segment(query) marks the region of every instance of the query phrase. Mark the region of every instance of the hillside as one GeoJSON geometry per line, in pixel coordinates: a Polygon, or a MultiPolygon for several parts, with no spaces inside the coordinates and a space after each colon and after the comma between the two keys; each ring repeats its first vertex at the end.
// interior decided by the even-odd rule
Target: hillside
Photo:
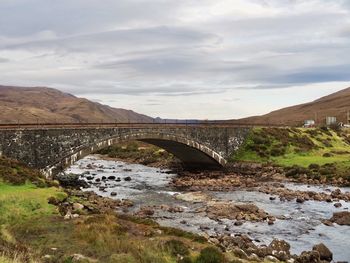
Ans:
{"type": "Polygon", "coordinates": [[[38,121],[42,123],[55,122],[129,122],[152,122],[153,118],[136,113],[130,110],[115,108],[87,100],[83,98],[78,98],[70,94],[64,93],[56,89],[41,87],[29,87],[31,88],[20,87],[0,86],[0,123],[35,123],[38,121]]]}
{"type": "Polygon", "coordinates": [[[321,125],[325,123],[326,116],[332,116],[336,117],[338,122],[347,123],[347,111],[350,110],[350,87],[340,91],[321,98],[309,103],[307,103],[289,107],[274,111],[265,115],[259,116],[255,116],[231,121],[235,122],[255,124],[263,124],[286,125],[299,125],[303,124],[304,120],[309,119],[315,120],[317,125],[321,125]]]}

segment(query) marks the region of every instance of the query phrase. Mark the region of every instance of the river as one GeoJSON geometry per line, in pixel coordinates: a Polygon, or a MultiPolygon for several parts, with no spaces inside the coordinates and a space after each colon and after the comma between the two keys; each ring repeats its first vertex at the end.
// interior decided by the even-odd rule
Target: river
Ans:
{"type": "MultiPolygon", "coordinates": [[[[156,206],[165,205],[182,207],[185,211],[181,213],[173,213],[158,209],[152,217],[161,225],[174,227],[200,234],[204,232],[210,235],[221,233],[244,233],[249,235],[258,245],[267,244],[274,238],[282,239],[290,243],[292,253],[299,254],[305,250],[310,250],[313,245],[321,242],[328,246],[334,255],[334,260],[339,261],[350,260],[350,226],[342,226],[336,225],[329,227],[321,223],[321,219],[328,219],[332,216],[333,212],[346,210],[350,209],[350,203],[341,201],[343,207],[335,208],[333,203],[310,201],[301,204],[294,201],[288,202],[281,202],[278,198],[270,201],[270,195],[255,191],[235,190],[237,191],[217,192],[207,191],[206,193],[216,199],[246,203],[253,203],[267,212],[275,216],[284,215],[288,220],[277,220],[274,225],[269,225],[265,222],[246,222],[240,226],[235,226],[233,220],[223,220],[219,222],[209,219],[205,214],[197,211],[205,204],[182,201],[175,198],[176,194],[187,193],[170,187],[169,183],[176,174],[170,174],[164,170],[137,164],[129,164],[119,161],[101,159],[98,155],[90,155],[71,166],[66,172],[77,174],[88,174],[96,179],[104,177],[115,176],[117,179],[101,181],[90,185],[86,191],[93,191],[102,196],[111,197],[111,192],[118,193],[114,198],[132,200],[135,205],[129,212],[137,211],[141,206],[156,206]]],[[[285,187],[293,189],[323,192],[333,188],[329,186],[314,186],[286,183],[285,187]]],[[[339,188],[343,191],[350,191],[350,188],[339,188]]]]}

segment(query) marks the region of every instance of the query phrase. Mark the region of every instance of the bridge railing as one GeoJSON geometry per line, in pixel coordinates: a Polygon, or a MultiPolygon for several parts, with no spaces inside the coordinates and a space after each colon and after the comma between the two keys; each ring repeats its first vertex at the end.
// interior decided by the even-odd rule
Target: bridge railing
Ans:
{"type": "Polygon", "coordinates": [[[0,123],[0,129],[56,129],[63,128],[61,129],[72,128],[145,128],[180,127],[290,127],[285,125],[263,124],[255,123],[253,124],[247,123],[215,121],[205,121],[201,122],[166,122],[162,123],[156,122],[124,122],[112,123],[108,122],[104,123],[60,123],[0,123]]]}

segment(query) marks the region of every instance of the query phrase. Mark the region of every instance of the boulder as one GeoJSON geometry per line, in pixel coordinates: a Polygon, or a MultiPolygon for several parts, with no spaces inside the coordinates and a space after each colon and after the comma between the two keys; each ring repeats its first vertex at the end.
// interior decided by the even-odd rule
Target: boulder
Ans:
{"type": "Polygon", "coordinates": [[[227,250],[231,250],[235,248],[239,248],[245,251],[246,252],[249,250],[254,251],[258,248],[257,247],[249,237],[245,235],[242,235],[238,236],[222,236],[220,239],[221,245],[227,250]]]}
{"type": "Polygon", "coordinates": [[[55,176],[53,179],[58,180],[61,186],[66,187],[74,188],[79,189],[80,187],[87,188],[89,187],[88,183],[85,181],[80,179],[80,175],[78,174],[74,174],[70,173],[68,174],[64,173],[60,173],[60,174],[55,176]]]}
{"type": "Polygon", "coordinates": [[[299,256],[295,259],[295,263],[320,263],[320,256],[318,252],[316,251],[306,251],[302,252],[300,256],[299,256]]]}
{"type": "Polygon", "coordinates": [[[236,220],[234,224],[235,226],[239,226],[243,225],[243,222],[238,220],[237,221],[236,220]]]}
{"type": "Polygon", "coordinates": [[[238,248],[235,248],[231,251],[233,252],[235,256],[239,257],[241,259],[246,259],[244,260],[248,259],[248,256],[247,255],[242,249],[238,248]]]}
{"type": "Polygon", "coordinates": [[[338,202],[334,204],[334,207],[338,208],[342,207],[342,204],[338,202]]]}
{"type": "Polygon", "coordinates": [[[321,243],[314,246],[313,247],[313,251],[317,251],[319,253],[321,261],[322,260],[324,260],[328,262],[331,262],[333,258],[333,253],[322,243],[321,243]]]}
{"type": "Polygon", "coordinates": [[[304,198],[300,197],[298,197],[297,199],[296,197],[296,202],[299,203],[304,203],[305,202],[304,198]]]}
{"type": "Polygon", "coordinates": [[[176,195],[176,199],[188,202],[197,203],[208,201],[212,198],[208,195],[204,193],[200,192],[188,192],[190,193],[185,193],[176,195]]]}
{"type": "Polygon", "coordinates": [[[271,255],[272,255],[278,259],[284,261],[288,260],[290,257],[290,245],[286,241],[282,240],[275,239],[269,244],[268,249],[272,250],[271,251],[271,255]]]}
{"type": "Polygon", "coordinates": [[[155,212],[151,207],[143,207],[136,213],[138,216],[145,217],[153,216],[155,212]]]}
{"type": "Polygon", "coordinates": [[[333,223],[329,220],[323,220],[322,223],[327,226],[333,226],[333,223]]]}
{"type": "Polygon", "coordinates": [[[84,209],[84,205],[83,205],[79,203],[73,203],[73,209],[76,211],[83,210],[84,209]]]}
{"type": "Polygon", "coordinates": [[[266,260],[264,261],[271,262],[280,262],[276,257],[269,255],[264,258],[266,260]]]}
{"type": "Polygon", "coordinates": [[[209,218],[214,219],[212,220],[228,219],[242,221],[240,220],[255,221],[261,221],[266,219],[268,215],[267,213],[255,205],[253,204],[245,204],[229,202],[222,202],[214,201],[212,202],[208,202],[208,206],[206,208],[206,212],[209,218]]]}
{"type": "Polygon", "coordinates": [[[333,215],[331,219],[330,220],[331,222],[336,223],[339,225],[350,225],[350,212],[346,211],[342,211],[344,212],[339,212],[333,213],[333,215]]]}

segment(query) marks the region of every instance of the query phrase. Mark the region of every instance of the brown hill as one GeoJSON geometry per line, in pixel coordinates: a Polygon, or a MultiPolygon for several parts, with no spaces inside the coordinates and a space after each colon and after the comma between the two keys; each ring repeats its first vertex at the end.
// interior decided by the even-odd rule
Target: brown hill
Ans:
{"type": "Polygon", "coordinates": [[[64,122],[126,122],[153,122],[152,118],[145,115],[142,115],[129,110],[114,108],[87,100],[83,98],[78,98],[70,94],[64,93],[56,89],[41,87],[34,87],[30,88],[18,87],[0,86],[0,123],[34,123],[38,122],[42,123],[57,122],[57,123],[64,122]]]}
{"type": "Polygon", "coordinates": [[[273,111],[265,115],[259,116],[255,116],[231,121],[234,122],[256,124],[290,125],[302,125],[304,122],[304,120],[311,119],[315,120],[317,125],[321,125],[325,124],[325,118],[328,116],[332,116],[336,117],[338,122],[347,123],[347,113],[350,109],[350,88],[345,89],[321,98],[309,103],[302,104],[285,108],[279,110],[273,111]]]}

